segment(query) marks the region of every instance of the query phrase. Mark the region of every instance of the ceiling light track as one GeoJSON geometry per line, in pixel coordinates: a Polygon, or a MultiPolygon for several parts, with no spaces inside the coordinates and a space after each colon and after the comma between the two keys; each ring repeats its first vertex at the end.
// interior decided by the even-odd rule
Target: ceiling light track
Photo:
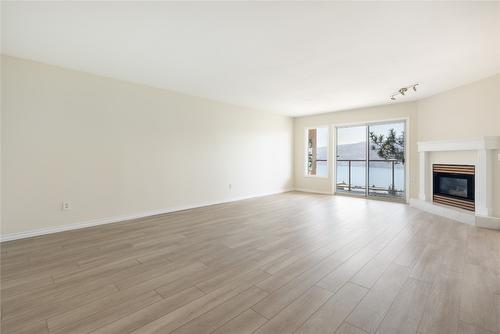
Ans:
{"type": "Polygon", "coordinates": [[[418,83],[403,87],[398,90],[398,91],[390,96],[390,100],[393,101],[399,96],[406,96],[406,94],[412,90],[415,92],[417,91],[417,86],[420,84],[418,83]]]}

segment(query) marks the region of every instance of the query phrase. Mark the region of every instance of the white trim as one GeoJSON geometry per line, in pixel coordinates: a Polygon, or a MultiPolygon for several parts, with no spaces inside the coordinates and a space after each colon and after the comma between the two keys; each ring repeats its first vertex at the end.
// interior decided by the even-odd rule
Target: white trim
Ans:
{"type": "Polygon", "coordinates": [[[403,116],[401,117],[386,119],[367,121],[352,122],[340,123],[336,123],[332,124],[333,126],[338,127],[348,127],[360,125],[370,125],[379,124],[392,123],[404,121],[409,121],[410,118],[407,116],[403,116]]]}
{"type": "Polygon", "coordinates": [[[429,176],[428,175],[429,172],[427,166],[429,159],[429,153],[427,152],[419,152],[419,199],[425,201],[427,198],[427,184],[426,184],[429,176]]]}
{"type": "Polygon", "coordinates": [[[405,199],[405,203],[409,203],[410,198],[411,180],[411,162],[412,164],[410,151],[411,137],[412,135],[410,129],[411,124],[410,123],[410,119],[408,116],[405,120],[405,192],[406,190],[405,199]]]}
{"type": "Polygon", "coordinates": [[[500,218],[496,217],[487,217],[479,215],[476,215],[476,226],[483,228],[493,229],[500,230],[500,218]]]}
{"type": "Polygon", "coordinates": [[[304,130],[304,148],[305,146],[304,154],[304,158],[305,162],[304,167],[304,177],[327,179],[331,178],[330,177],[330,156],[329,152],[331,143],[330,142],[330,130],[331,130],[329,125],[322,125],[320,126],[305,127],[304,130]],[[327,176],[309,175],[308,172],[308,139],[309,133],[307,132],[311,129],[317,129],[320,128],[326,128],[328,132],[327,153],[327,176]]]}
{"type": "Polygon", "coordinates": [[[304,175],[305,178],[309,178],[324,179],[329,179],[329,177],[327,176],[310,175],[304,175]]]}
{"type": "Polygon", "coordinates": [[[336,134],[336,130],[334,126],[333,125],[329,125],[329,144],[328,153],[330,158],[331,156],[332,163],[329,164],[329,193],[330,195],[334,195],[335,191],[336,169],[336,138],[335,139],[336,134]]]}
{"type": "Polygon", "coordinates": [[[259,197],[267,196],[277,194],[293,191],[291,187],[290,189],[284,189],[279,191],[256,194],[229,199],[227,200],[211,201],[188,205],[156,210],[148,211],[134,214],[111,217],[94,219],[89,221],[46,228],[37,229],[26,231],[0,235],[0,242],[10,241],[20,239],[55,233],[79,229],[130,220],[148,217],[152,216],[198,208],[213,205],[232,202],[259,197]]]}
{"type": "Polygon", "coordinates": [[[300,188],[295,188],[294,191],[296,191],[308,193],[320,194],[329,195],[333,195],[328,191],[322,191],[310,189],[300,188]]]}
{"type": "Polygon", "coordinates": [[[418,149],[419,152],[442,151],[456,151],[479,150],[485,150],[500,149],[500,138],[498,137],[488,136],[490,137],[481,137],[483,138],[464,140],[466,139],[452,140],[428,141],[421,141],[417,143],[418,149]]]}
{"type": "Polygon", "coordinates": [[[430,202],[418,199],[412,198],[410,200],[410,206],[433,214],[455,220],[465,224],[474,225],[476,220],[473,212],[468,212],[464,210],[456,209],[439,205],[434,204],[430,202]]]}
{"type": "Polygon", "coordinates": [[[475,210],[476,214],[484,216],[490,216],[492,213],[492,201],[493,191],[492,187],[493,179],[492,171],[493,165],[493,157],[492,150],[481,149],[477,151],[477,160],[475,178],[475,210]]]}

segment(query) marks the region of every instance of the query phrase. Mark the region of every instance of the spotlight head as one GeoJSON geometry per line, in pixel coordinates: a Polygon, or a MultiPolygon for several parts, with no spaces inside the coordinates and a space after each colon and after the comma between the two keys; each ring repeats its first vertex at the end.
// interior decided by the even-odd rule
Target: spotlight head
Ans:
{"type": "Polygon", "coordinates": [[[390,99],[392,100],[396,100],[397,99],[393,96],[392,95],[390,99]]]}
{"type": "Polygon", "coordinates": [[[416,93],[417,89],[415,84],[412,88],[413,88],[413,92],[414,90],[416,93]]]}
{"type": "Polygon", "coordinates": [[[399,88],[399,93],[404,96],[407,90],[408,89],[404,87],[400,89],[399,88]]]}

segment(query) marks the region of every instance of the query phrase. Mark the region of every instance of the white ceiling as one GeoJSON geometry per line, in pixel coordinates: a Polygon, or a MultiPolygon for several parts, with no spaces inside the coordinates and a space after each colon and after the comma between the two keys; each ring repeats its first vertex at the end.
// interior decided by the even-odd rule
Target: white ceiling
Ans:
{"type": "Polygon", "coordinates": [[[387,103],[389,96],[401,86],[419,82],[421,90],[398,102],[425,97],[500,72],[500,2],[220,2],[2,2],[2,53],[97,74],[163,88],[249,107],[297,116],[387,103]]]}

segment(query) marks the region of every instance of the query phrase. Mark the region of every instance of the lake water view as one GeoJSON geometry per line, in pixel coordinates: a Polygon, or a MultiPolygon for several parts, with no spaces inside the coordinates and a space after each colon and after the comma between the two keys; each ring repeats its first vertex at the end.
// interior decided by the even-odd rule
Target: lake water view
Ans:
{"type": "MultiPolygon", "coordinates": [[[[370,162],[369,177],[369,183],[370,187],[389,189],[391,182],[392,174],[390,162],[382,161],[378,162],[370,162]]],[[[365,162],[352,162],[351,169],[351,186],[365,187],[365,162]]],[[[348,162],[337,162],[336,175],[337,184],[342,183],[348,184],[349,178],[348,162]]],[[[394,176],[395,180],[395,190],[404,191],[405,180],[404,165],[400,164],[395,164],[394,176]]],[[[318,162],[317,167],[318,175],[328,175],[327,166],[327,162],[318,162]]]]}

